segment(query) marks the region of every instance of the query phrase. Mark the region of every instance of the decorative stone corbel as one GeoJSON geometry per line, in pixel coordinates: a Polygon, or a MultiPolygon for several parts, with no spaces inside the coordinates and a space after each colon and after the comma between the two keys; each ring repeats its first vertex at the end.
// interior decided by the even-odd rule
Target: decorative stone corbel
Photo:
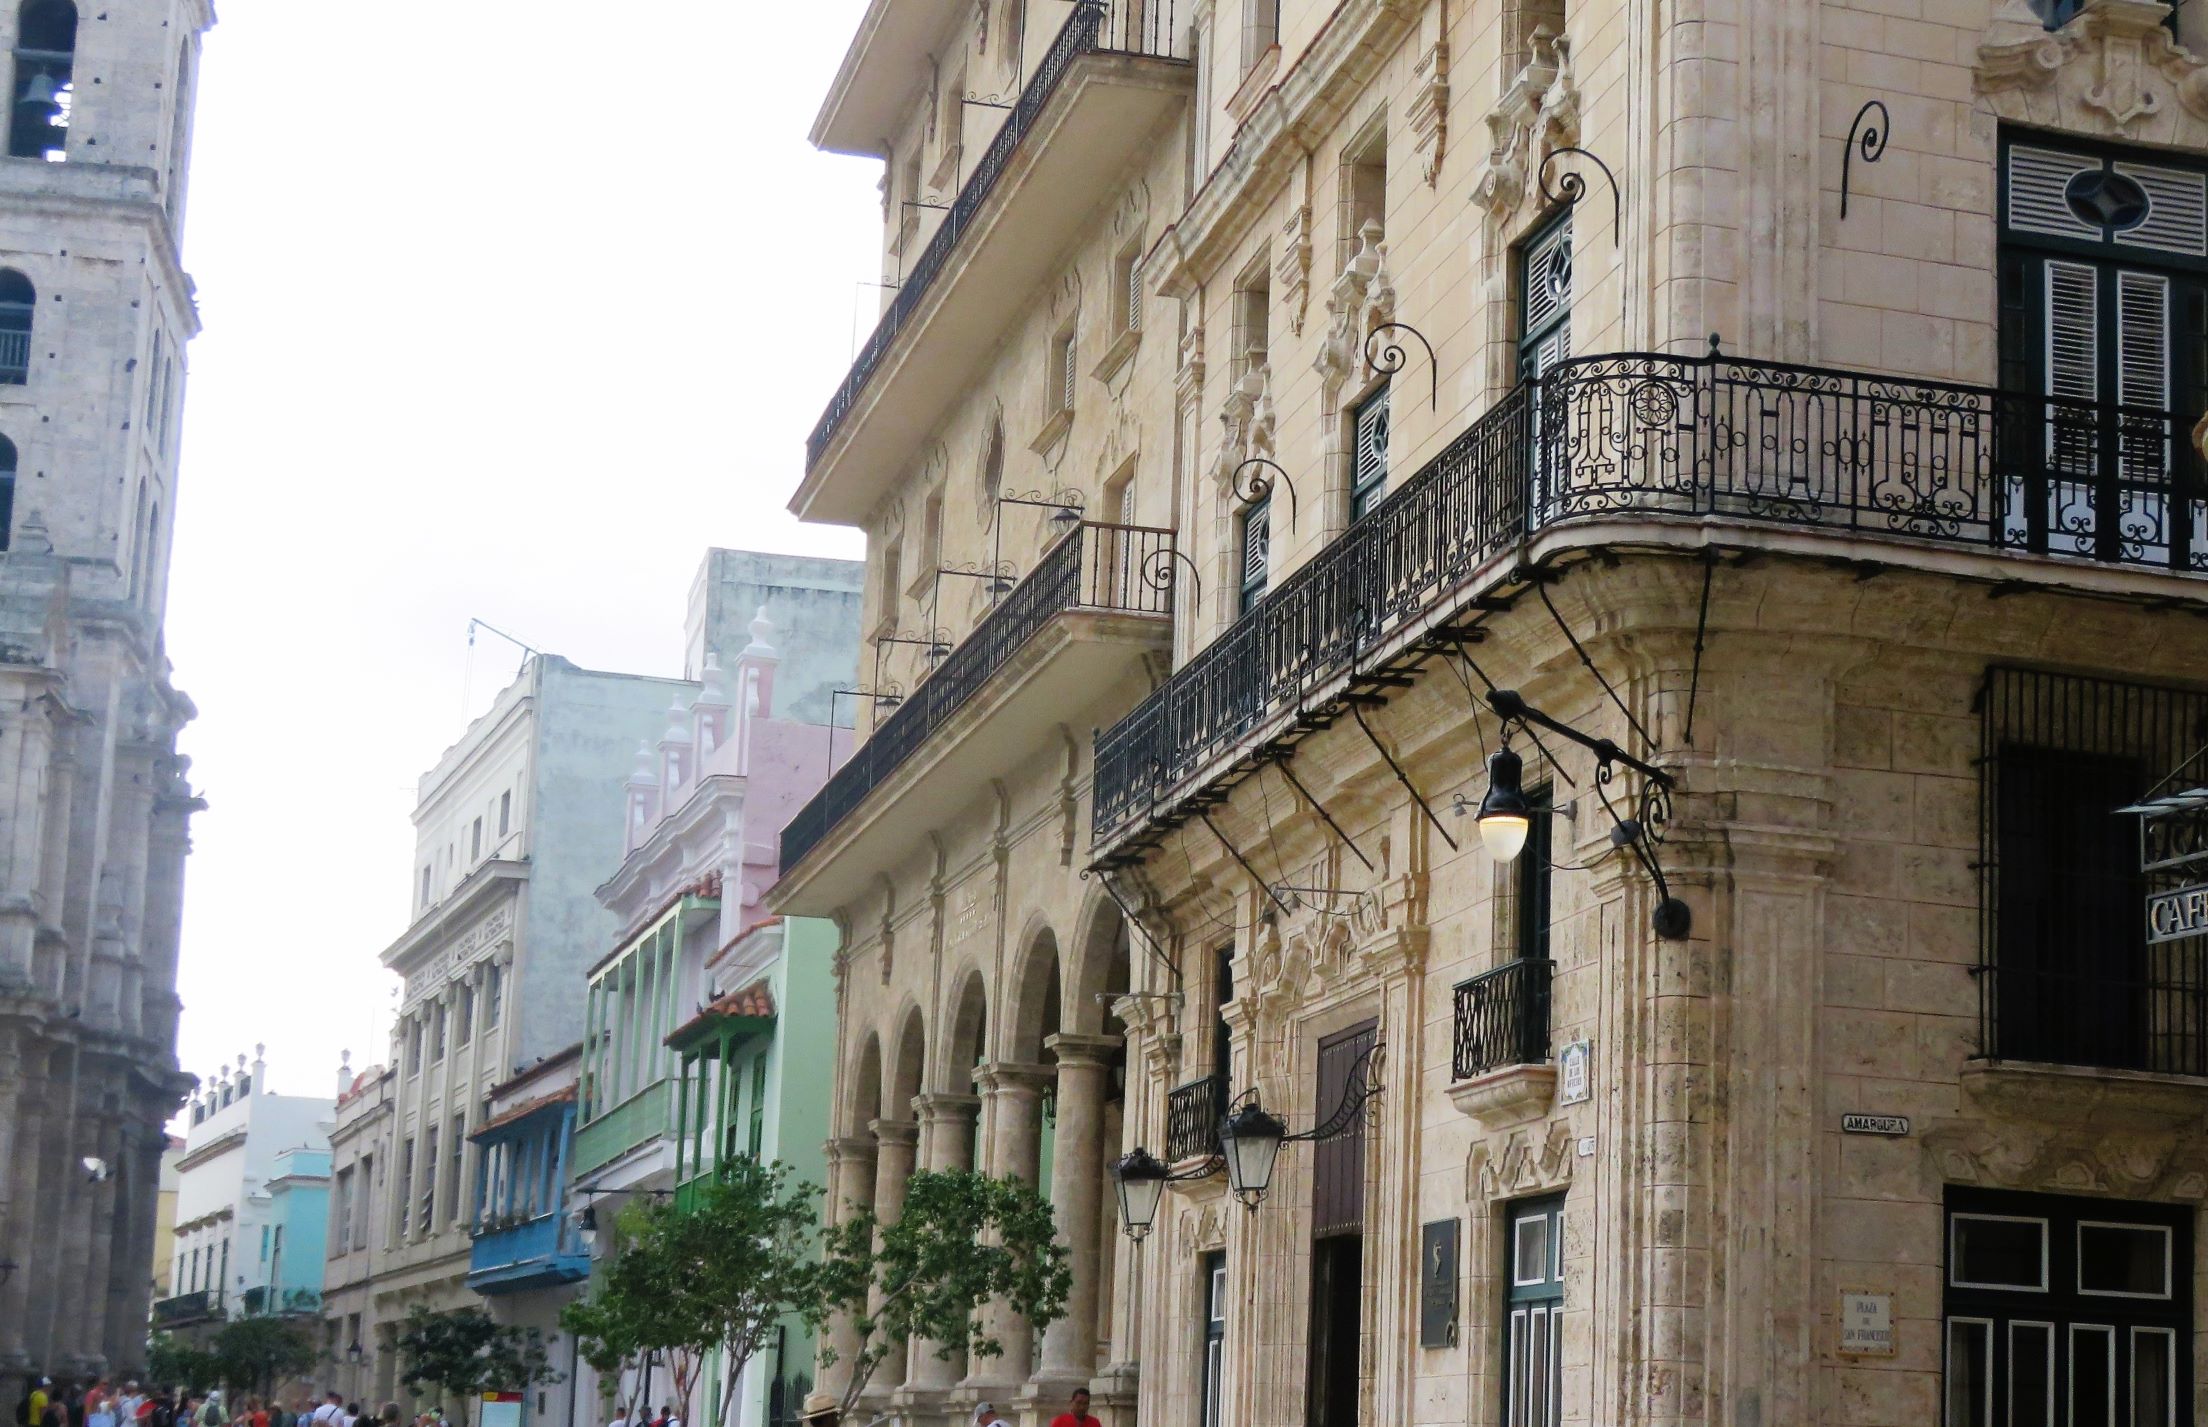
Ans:
{"type": "Polygon", "coordinates": [[[1201,324],[1192,324],[1182,338],[1179,347],[1175,381],[1176,401],[1183,406],[1193,403],[1200,395],[1205,375],[1204,332],[1201,324]]]}
{"type": "Polygon", "coordinates": [[[1232,386],[1220,412],[1224,438],[1212,473],[1221,490],[1228,489],[1235,469],[1252,456],[1270,456],[1274,449],[1275,421],[1271,395],[1269,366],[1254,361],[1232,386]]]}
{"type": "Polygon", "coordinates": [[[1414,151],[1419,159],[1423,176],[1430,187],[1436,184],[1443,160],[1446,141],[1446,122],[1450,95],[1449,72],[1449,47],[1446,39],[1436,39],[1421,55],[1414,69],[1412,93],[1407,115],[1414,151]]]}
{"type": "Polygon", "coordinates": [[[2049,31],[2024,0],[2007,0],[1990,20],[1977,48],[1975,86],[1997,118],[2099,138],[2136,139],[2189,147],[2208,146],[2208,65],[2178,44],[2165,25],[2171,7],[2156,0],[2092,0],[2060,30],[2049,31]]]}
{"type": "Polygon", "coordinates": [[[1302,334],[1308,297],[1312,259],[1311,210],[1307,203],[1294,206],[1283,224],[1279,257],[1276,261],[1275,275],[1282,293],[1292,332],[1298,336],[1302,334]]]}
{"type": "Polygon", "coordinates": [[[1580,132],[1580,99],[1570,66],[1571,44],[1568,36],[1554,35],[1543,25],[1530,36],[1531,58],[1493,109],[1485,117],[1494,146],[1474,184],[1474,199],[1500,224],[1517,211],[1534,182],[1537,162],[1551,150],[1576,144],[1580,132]]]}
{"type": "Polygon", "coordinates": [[[1335,394],[1356,375],[1364,363],[1364,342],[1375,327],[1394,318],[1396,294],[1386,268],[1387,251],[1379,223],[1368,221],[1358,235],[1359,250],[1334,282],[1327,303],[1328,329],[1315,362],[1327,399],[1321,409],[1332,410],[1335,394]]]}

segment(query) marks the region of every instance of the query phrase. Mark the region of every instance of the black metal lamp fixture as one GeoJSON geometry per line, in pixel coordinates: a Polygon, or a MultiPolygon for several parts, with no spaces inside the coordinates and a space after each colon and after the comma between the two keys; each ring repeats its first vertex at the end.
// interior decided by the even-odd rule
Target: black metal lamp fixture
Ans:
{"type": "Polygon", "coordinates": [[[1219,1127],[1220,1145],[1230,1187],[1247,1210],[1254,1211],[1267,1193],[1281,1147],[1287,1143],[1322,1142],[1344,1135],[1383,1088],[1378,1079],[1385,1048],[1377,1041],[1366,1048],[1351,1065],[1344,1078],[1341,1099],[1332,1114],[1309,1131],[1290,1133],[1285,1123],[1263,1107],[1254,1087],[1244,1092],[1219,1127]]]}
{"type": "Polygon", "coordinates": [[[1343,1134],[1382,1088],[1377,1077],[1383,1049],[1376,1042],[1359,1056],[1345,1076],[1340,1103],[1326,1120],[1307,1132],[1291,1133],[1284,1121],[1264,1108],[1254,1089],[1245,1092],[1218,1125],[1218,1152],[1190,1170],[1176,1174],[1141,1145],[1114,1163],[1112,1172],[1120,1203],[1123,1231],[1138,1242],[1150,1233],[1166,1184],[1206,1178],[1224,1171],[1230,1188],[1247,1209],[1254,1210],[1268,1192],[1281,1149],[1287,1143],[1327,1141],[1343,1134]]]}
{"type": "Polygon", "coordinates": [[[585,1205],[575,1214],[575,1223],[582,1246],[586,1255],[591,1254],[595,1249],[598,1231],[597,1226],[597,1218],[594,1205],[585,1205]]]}
{"type": "Polygon", "coordinates": [[[346,1359],[349,1364],[356,1367],[360,1365],[363,1359],[363,1347],[357,1339],[346,1348],[346,1359]]]}
{"type": "MultiPolygon", "coordinates": [[[[1691,932],[1691,908],[1672,894],[1655,850],[1671,812],[1671,797],[1676,785],[1675,777],[1624,751],[1611,740],[1591,737],[1528,705],[1516,691],[1493,690],[1487,701],[1503,721],[1506,740],[1511,726],[1537,726],[1588,749],[1596,757],[1596,790],[1614,823],[1610,838],[1613,847],[1630,851],[1655,884],[1659,899],[1652,916],[1652,929],[1660,939],[1680,940],[1691,932]],[[1632,817],[1620,816],[1607,791],[1620,765],[1640,774],[1644,780],[1632,817]]],[[[1497,861],[1512,862],[1523,850],[1533,809],[1521,787],[1523,760],[1506,746],[1489,757],[1489,787],[1476,815],[1484,844],[1497,861]]]]}

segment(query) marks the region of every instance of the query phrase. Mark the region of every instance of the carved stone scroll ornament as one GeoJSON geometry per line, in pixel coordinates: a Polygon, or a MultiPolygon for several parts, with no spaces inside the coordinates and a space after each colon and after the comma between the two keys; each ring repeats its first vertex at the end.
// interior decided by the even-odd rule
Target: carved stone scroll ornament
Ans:
{"type": "Polygon", "coordinates": [[[1387,270],[1387,251],[1378,222],[1367,222],[1358,235],[1359,249],[1334,282],[1327,301],[1328,328],[1314,364],[1320,374],[1329,410],[1340,388],[1364,370],[1364,342],[1375,327],[1394,319],[1396,294],[1387,270]]]}
{"type": "Polygon", "coordinates": [[[1515,214],[1527,195],[1540,160],[1552,150],[1577,144],[1580,127],[1580,98],[1571,71],[1570,37],[1552,34],[1544,25],[1531,35],[1531,58],[1486,118],[1494,146],[1475,181],[1474,198],[1498,224],[1515,214]]]}
{"type": "Polygon", "coordinates": [[[2130,1129],[2111,1131],[2092,1125],[2064,1126],[1954,1121],[1933,1124],[1924,1133],[1923,1147],[1930,1181],[2025,1191],[2116,1195],[2125,1198],[2199,1203],[2208,1199],[2208,1139],[2189,1126],[2151,1134],[2130,1129]]]}
{"type": "Polygon", "coordinates": [[[1976,86],[1997,118],[2086,136],[2196,147],[2208,146],[2208,64],[2180,46],[2165,26],[2169,6],[2149,0],[2092,0],[2061,29],[2049,32],[2025,0],[2005,0],[1990,21],[1977,49],[1976,86]]]}
{"type": "Polygon", "coordinates": [[[1224,434],[1212,474],[1221,492],[1230,491],[1234,472],[1252,456],[1273,456],[1275,423],[1269,368],[1261,363],[1252,362],[1232,386],[1219,412],[1224,434]]]}

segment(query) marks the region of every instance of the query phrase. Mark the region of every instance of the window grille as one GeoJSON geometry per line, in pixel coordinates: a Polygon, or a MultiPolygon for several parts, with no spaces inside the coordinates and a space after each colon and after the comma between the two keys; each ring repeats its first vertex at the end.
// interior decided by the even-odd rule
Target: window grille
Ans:
{"type": "Polygon", "coordinates": [[[2137,816],[2116,814],[2208,744],[2208,693],[2016,668],[1990,669],[1977,699],[1981,725],[1981,962],[1979,970],[1983,1054],[1989,1058],[2196,1075],[2208,1074],[2208,936],[2147,945],[2137,816]]]}

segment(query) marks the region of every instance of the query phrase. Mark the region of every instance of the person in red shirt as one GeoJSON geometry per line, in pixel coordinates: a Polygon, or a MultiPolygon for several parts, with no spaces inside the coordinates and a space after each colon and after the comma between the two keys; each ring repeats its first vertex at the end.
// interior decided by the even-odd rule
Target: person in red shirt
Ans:
{"type": "Polygon", "coordinates": [[[1071,1399],[1071,1411],[1060,1414],[1052,1420],[1050,1427],[1101,1427],[1099,1420],[1088,1413],[1090,1394],[1086,1388],[1075,1389],[1071,1399]]]}

